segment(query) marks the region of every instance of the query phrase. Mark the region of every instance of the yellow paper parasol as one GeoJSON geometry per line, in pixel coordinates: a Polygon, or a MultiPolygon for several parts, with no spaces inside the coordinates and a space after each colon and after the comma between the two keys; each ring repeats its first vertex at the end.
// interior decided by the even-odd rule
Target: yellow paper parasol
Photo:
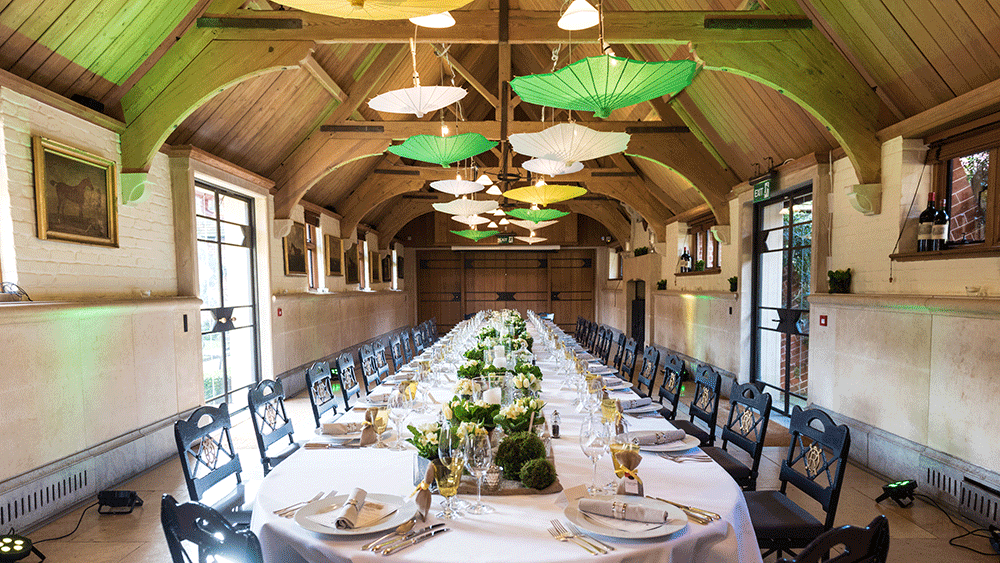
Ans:
{"type": "Polygon", "coordinates": [[[540,186],[535,185],[518,188],[506,191],[503,195],[508,198],[524,202],[545,206],[549,204],[572,199],[586,194],[587,190],[581,187],[576,186],[553,184],[544,184],[540,186]]]}

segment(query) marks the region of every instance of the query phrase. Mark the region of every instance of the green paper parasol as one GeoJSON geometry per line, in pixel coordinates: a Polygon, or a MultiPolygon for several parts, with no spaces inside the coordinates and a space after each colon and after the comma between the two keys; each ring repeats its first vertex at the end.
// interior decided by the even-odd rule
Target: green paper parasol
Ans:
{"type": "Polygon", "coordinates": [[[523,76],[512,79],[509,85],[524,101],[547,107],[594,112],[595,117],[606,118],[612,111],[663,96],[676,94],[692,82],[697,66],[695,62],[688,60],[649,62],[641,62],[629,59],[602,55],[583,59],[553,73],[523,76]]]}
{"type": "Polygon", "coordinates": [[[447,168],[452,163],[483,153],[497,146],[498,142],[491,142],[482,135],[477,133],[465,133],[447,137],[429,135],[416,135],[409,138],[400,145],[391,146],[387,149],[398,156],[429,163],[435,163],[447,168]]]}
{"type": "Polygon", "coordinates": [[[496,235],[500,232],[495,230],[485,231],[480,231],[469,229],[465,230],[457,231],[450,231],[451,233],[468,238],[472,240],[476,241],[496,235]]]}
{"type": "Polygon", "coordinates": [[[518,208],[507,211],[508,215],[537,223],[544,221],[561,218],[569,214],[568,212],[564,212],[553,209],[529,209],[518,208]]]}

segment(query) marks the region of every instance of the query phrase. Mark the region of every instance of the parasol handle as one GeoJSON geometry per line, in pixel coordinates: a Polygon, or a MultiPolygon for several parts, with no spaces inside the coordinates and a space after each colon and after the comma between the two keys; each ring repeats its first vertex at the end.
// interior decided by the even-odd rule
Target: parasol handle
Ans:
{"type": "Polygon", "coordinates": [[[420,87],[419,75],[417,71],[416,64],[416,49],[415,38],[410,38],[410,45],[411,57],[413,68],[413,83],[414,87],[420,87]]]}

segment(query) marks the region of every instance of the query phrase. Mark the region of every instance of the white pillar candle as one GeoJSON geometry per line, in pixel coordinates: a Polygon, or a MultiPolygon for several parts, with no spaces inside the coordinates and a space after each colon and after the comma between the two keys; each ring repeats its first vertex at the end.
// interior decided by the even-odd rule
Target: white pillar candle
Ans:
{"type": "Polygon", "coordinates": [[[502,397],[502,391],[499,387],[495,387],[484,390],[482,398],[485,402],[489,404],[500,404],[502,397]]]}
{"type": "Polygon", "coordinates": [[[505,356],[505,349],[503,345],[496,345],[494,348],[494,353],[495,357],[500,358],[506,357],[505,356]]]}
{"type": "Polygon", "coordinates": [[[506,360],[504,356],[499,356],[495,358],[493,362],[493,366],[497,368],[506,368],[507,364],[506,360]]]}

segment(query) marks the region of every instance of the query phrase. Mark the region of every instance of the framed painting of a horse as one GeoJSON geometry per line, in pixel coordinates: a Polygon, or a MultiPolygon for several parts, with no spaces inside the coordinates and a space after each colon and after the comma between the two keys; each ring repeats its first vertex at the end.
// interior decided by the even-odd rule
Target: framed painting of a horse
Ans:
{"type": "Polygon", "coordinates": [[[118,247],[117,217],[117,168],[115,162],[39,136],[33,136],[33,157],[36,207],[39,238],[118,247]]]}

